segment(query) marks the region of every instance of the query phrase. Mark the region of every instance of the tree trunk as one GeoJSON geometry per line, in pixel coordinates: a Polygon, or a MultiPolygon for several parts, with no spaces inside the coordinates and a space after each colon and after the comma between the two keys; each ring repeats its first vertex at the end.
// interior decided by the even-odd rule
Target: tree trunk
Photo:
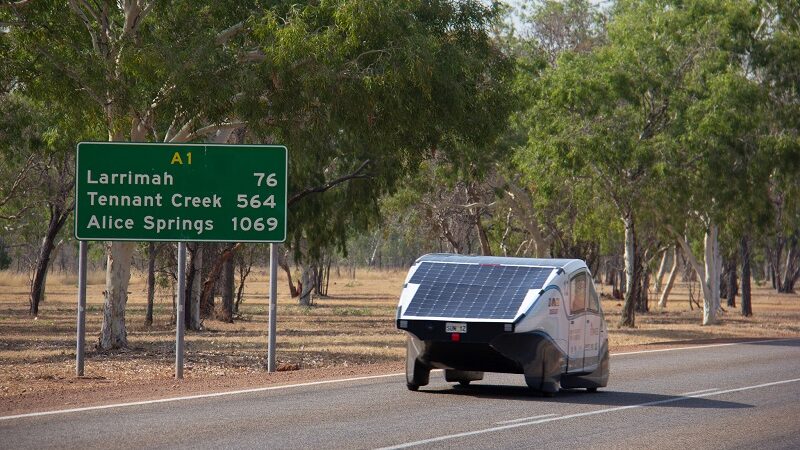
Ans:
{"type": "Polygon", "coordinates": [[[667,282],[661,295],[658,304],[659,308],[665,308],[667,305],[667,301],[672,289],[678,271],[679,263],[679,257],[678,248],[676,245],[673,250],[672,267],[668,276],[667,282]]]}
{"type": "Polygon", "coordinates": [[[203,283],[201,298],[201,318],[208,318],[215,314],[214,295],[217,283],[223,270],[223,266],[227,261],[232,259],[236,250],[243,244],[238,243],[236,244],[228,244],[214,261],[213,265],[209,271],[206,279],[203,283]]]}
{"type": "Polygon", "coordinates": [[[233,258],[228,258],[223,262],[222,276],[222,294],[221,307],[218,312],[217,317],[218,320],[229,323],[233,323],[234,293],[234,265],[233,258]]]}
{"type": "Polygon", "coordinates": [[[198,244],[188,243],[186,245],[186,250],[187,260],[185,264],[185,274],[186,280],[184,286],[184,300],[185,302],[183,311],[184,317],[184,324],[187,329],[190,329],[191,317],[191,300],[194,283],[195,271],[194,267],[195,263],[194,255],[198,244]]]}
{"type": "Polygon", "coordinates": [[[669,248],[663,252],[659,268],[654,281],[654,289],[657,294],[661,292],[662,283],[663,277],[666,273],[669,256],[669,248]]]}
{"type": "MultiPolygon", "coordinates": [[[[649,311],[649,283],[650,275],[649,271],[644,269],[643,265],[639,264],[637,267],[637,277],[641,283],[637,288],[638,294],[635,308],[637,313],[645,313],[649,311]]],[[[641,257],[637,255],[637,259],[640,259],[641,257]]]]}
{"type": "Polygon", "coordinates": [[[243,295],[246,279],[251,271],[252,265],[243,258],[240,258],[238,262],[239,274],[239,282],[236,295],[236,300],[234,306],[234,313],[238,314],[240,305],[243,300],[243,295]]]}
{"type": "MultiPolygon", "coordinates": [[[[710,298],[709,287],[705,281],[706,276],[704,267],[700,265],[690,247],[688,243],[684,237],[676,236],[684,256],[685,256],[689,263],[689,267],[687,267],[687,272],[690,266],[699,280],[699,283],[703,292],[704,298],[710,298]]],[[[692,275],[690,274],[684,278],[688,281],[692,281],[692,275]]]]}
{"type": "Polygon", "coordinates": [[[153,322],[153,312],[155,289],[155,273],[156,251],[156,246],[155,242],[149,242],[148,249],[148,261],[147,284],[147,306],[146,311],[145,326],[151,326],[153,322]]]}
{"type": "Polygon", "coordinates": [[[625,250],[624,255],[626,280],[625,284],[626,290],[624,297],[625,299],[620,322],[620,326],[633,328],[635,325],[635,308],[637,297],[637,281],[636,274],[637,258],[636,237],[633,217],[629,214],[623,218],[625,229],[625,250]]]}
{"type": "Polygon", "coordinates": [[[51,214],[51,218],[48,225],[48,229],[43,239],[37,260],[33,281],[32,282],[29,300],[30,306],[29,312],[31,316],[38,316],[39,305],[43,298],[46,286],[46,278],[50,263],[51,256],[54,246],[54,242],[57,234],[63,226],[64,220],[60,220],[60,214],[51,214]]]}
{"type": "Polygon", "coordinates": [[[750,281],[751,277],[750,258],[750,254],[748,238],[744,236],[741,241],[742,274],[741,285],[741,314],[746,317],[752,316],[751,299],[751,288],[750,281]]]}
{"type": "Polygon", "coordinates": [[[302,267],[301,283],[299,299],[299,304],[302,306],[309,306],[313,304],[313,292],[315,284],[314,277],[314,265],[306,262],[302,267]]]}
{"type": "Polygon", "coordinates": [[[725,268],[726,275],[725,279],[726,283],[726,289],[727,307],[736,308],[736,303],[735,299],[737,294],[738,287],[737,272],[737,261],[735,255],[732,255],[726,262],[726,270],[725,268]]]}
{"type": "Polygon", "coordinates": [[[708,288],[704,290],[704,300],[703,325],[709,325],[717,322],[717,312],[719,308],[719,285],[720,287],[719,272],[718,229],[716,225],[711,223],[706,232],[704,241],[705,255],[705,276],[704,283],[708,288]]]}
{"type": "Polygon", "coordinates": [[[794,284],[796,279],[796,267],[797,263],[796,261],[798,252],[797,245],[798,243],[796,238],[792,236],[787,244],[787,251],[785,263],[778,285],[778,291],[782,293],[793,293],[794,284]]]}
{"type": "Polygon", "coordinates": [[[201,288],[204,246],[202,243],[198,243],[192,255],[193,262],[192,266],[193,272],[191,291],[191,295],[185,297],[190,300],[190,307],[186,309],[190,314],[187,321],[187,325],[188,329],[197,331],[201,330],[201,318],[200,314],[201,298],[202,293],[201,288]]]}
{"type": "MultiPolygon", "coordinates": [[[[286,273],[287,278],[289,287],[290,295],[293,298],[297,297],[299,294],[298,288],[294,284],[288,260],[288,251],[280,251],[284,249],[279,249],[278,256],[278,264],[281,269],[286,273]]],[[[337,268],[338,271],[338,265],[337,268]]]]}
{"type": "Polygon", "coordinates": [[[131,242],[115,241],[110,244],[108,251],[106,279],[106,289],[104,293],[104,305],[103,320],[98,345],[102,350],[107,350],[127,347],[127,335],[125,319],[125,311],[127,300],[130,277],[131,258],[136,245],[131,242]]]}

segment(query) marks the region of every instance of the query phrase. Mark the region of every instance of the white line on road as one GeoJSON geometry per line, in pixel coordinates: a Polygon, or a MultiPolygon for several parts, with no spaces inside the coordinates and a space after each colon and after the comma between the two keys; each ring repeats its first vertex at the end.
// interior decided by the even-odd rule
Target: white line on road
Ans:
{"type": "Polygon", "coordinates": [[[398,376],[404,373],[395,373],[389,374],[359,377],[311,382],[288,385],[255,388],[239,390],[179,397],[123,403],[76,408],[60,410],[30,413],[8,416],[0,416],[0,420],[8,420],[22,418],[68,413],[107,409],[121,407],[145,405],[216,397],[239,394],[252,393],[283,389],[319,385],[352,381],[366,380],[398,376]]]}
{"type": "Polygon", "coordinates": [[[544,414],[546,415],[541,415],[523,418],[517,419],[507,420],[505,421],[495,422],[495,424],[503,424],[520,422],[527,421],[549,417],[556,416],[556,414],[544,414]]]}
{"type": "Polygon", "coordinates": [[[377,450],[390,450],[401,449],[448,440],[458,438],[471,436],[544,423],[612,412],[624,410],[664,404],[687,400],[687,399],[700,398],[772,386],[796,382],[800,382],[800,378],[796,378],[731,389],[686,396],[678,396],[668,399],[637,404],[604,409],[536,420],[530,422],[518,423],[460,433],[436,437],[428,439],[405,443],[389,447],[383,447],[377,450]]]}
{"type": "Polygon", "coordinates": [[[699,345],[695,346],[667,348],[663,349],[645,350],[626,352],[614,353],[610,356],[624,356],[628,355],[652,353],[674,351],[679,350],[700,349],[738,345],[742,345],[762,343],[767,343],[790,340],[794,338],[786,338],[784,339],[754,340],[755,341],[736,342],[713,344],[699,345]]]}
{"type": "Polygon", "coordinates": [[[711,388],[709,389],[701,390],[683,393],[682,393],[678,395],[685,396],[689,396],[697,394],[720,390],[717,388],[711,388]]]}
{"type": "MultiPolygon", "coordinates": [[[[8,416],[0,416],[0,421],[24,418],[89,411],[114,408],[191,400],[267,391],[339,383],[385,378],[406,375],[403,373],[388,374],[319,381],[295,384],[247,389],[169,398],[95,406],[12,415],[8,416]]],[[[742,345],[792,340],[793,338],[762,340],[695,346],[666,348],[668,349],[647,350],[619,353],[611,353],[611,356],[622,356],[658,352],[701,349],[737,345],[742,345]]]]}

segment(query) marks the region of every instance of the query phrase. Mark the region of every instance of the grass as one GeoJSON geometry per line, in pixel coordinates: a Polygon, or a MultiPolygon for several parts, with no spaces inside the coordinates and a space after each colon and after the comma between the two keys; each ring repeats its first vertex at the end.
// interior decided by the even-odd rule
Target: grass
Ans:
{"type": "MultiPolygon", "coordinates": [[[[345,275],[331,279],[328,297],[316,298],[314,306],[304,307],[289,297],[285,278],[279,277],[277,354],[278,362],[292,368],[320,368],[403,361],[405,335],[394,328],[395,309],[406,271],[375,271],[359,270],[356,281],[345,275]]],[[[36,319],[28,317],[28,276],[0,271],[0,398],[32,389],[59,389],[59,380],[74,379],[76,288],[71,274],[51,274],[48,279],[47,296],[36,319]]],[[[744,319],[737,311],[723,312],[720,325],[701,327],[702,311],[688,304],[688,285],[680,283],[674,288],[670,303],[665,310],[654,309],[649,313],[637,315],[637,327],[632,329],[617,328],[622,302],[604,297],[602,303],[610,329],[610,349],[634,345],[658,345],[670,342],[688,342],[718,338],[744,338],[800,336],[800,296],[776,293],[765,287],[754,286],[753,309],[756,316],[744,319]]],[[[146,291],[143,275],[133,274],[126,314],[130,347],[127,351],[101,352],[94,348],[102,321],[104,273],[94,273],[89,277],[87,313],[86,376],[113,380],[142,380],[167,379],[172,376],[174,352],[174,327],[171,323],[172,291],[158,293],[155,303],[155,323],[149,327],[144,325],[146,291]]],[[[239,320],[231,324],[206,319],[203,332],[188,332],[186,336],[186,363],[191,377],[218,377],[262,372],[266,350],[268,276],[266,270],[256,269],[248,282],[239,320]]],[[[607,295],[607,287],[599,286],[607,295]]]]}

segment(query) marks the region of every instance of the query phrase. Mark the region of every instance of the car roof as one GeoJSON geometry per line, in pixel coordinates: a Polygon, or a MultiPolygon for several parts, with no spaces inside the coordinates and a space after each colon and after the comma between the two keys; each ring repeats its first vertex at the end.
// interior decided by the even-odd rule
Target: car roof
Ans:
{"type": "Polygon", "coordinates": [[[486,264],[509,265],[525,266],[548,267],[552,267],[556,269],[563,269],[567,272],[571,272],[578,269],[587,267],[584,261],[577,259],[535,258],[502,257],[496,256],[481,256],[463,255],[447,253],[433,253],[421,256],[416,261],[417,263],[424,262],[430,262],[472,264],[486,264]]]}

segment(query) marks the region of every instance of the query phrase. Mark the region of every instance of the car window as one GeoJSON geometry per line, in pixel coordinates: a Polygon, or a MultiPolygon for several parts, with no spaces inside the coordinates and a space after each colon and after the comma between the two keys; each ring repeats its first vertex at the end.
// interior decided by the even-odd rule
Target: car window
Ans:
{"type": "Polygon", "coordinates": [[[595,312],[599,312],[599,300],[598,295],[594,287],[594,283],[590,281],[589,285],[588,310],[595,312]]]}
{"type": "Polygon", "coordinates": [[[585,271],[572,278],[570,289],[571,298],[570,309],[572,314],[584,311],[586,307],[587,283],[587,277],[585,271]]]}

